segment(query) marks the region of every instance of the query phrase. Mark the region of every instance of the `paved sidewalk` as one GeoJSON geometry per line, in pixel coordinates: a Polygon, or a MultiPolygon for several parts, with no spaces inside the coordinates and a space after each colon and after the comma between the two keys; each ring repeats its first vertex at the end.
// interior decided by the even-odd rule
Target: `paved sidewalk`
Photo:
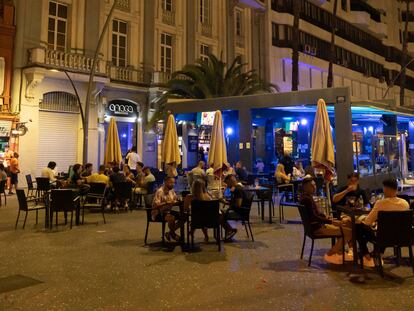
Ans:
{"type": "MultiPolygon", "coordinates": [[[[63,225],[49,233],[42,228],[44,221],[42,211],[39,226],[35,226],[35,215],[29,215],[26,229],[13,230],[17,211],[16,197],[9,197],[7,206],[0,206],[0,310],[180,310],[278,310],[376,310],[411,310],[413,305],[414,279],[410,268],[406,265],[390,270],[391,266],[387,267],[388,277],[383,281],[375,271],[367,273],[365,283],[351,276],[352,264],[345,268],[329,266],[321,258],[328,248],[330,241],[316,241],[312,268],[308,268],[306,262],[298,260],[303,235],[301,225],[295,224],[284,225],[264,223],[254,214],[252,227],[256,240],[255,244],[247,240],[244,229],[240,227],[234,243],[226,243],[219,254],[214,243],[203,245],[201,232],[196,233],[201,251],[190,253],[181,252],[180,247],[163,248],[158,242],[160,235],[160,226],[156,224],[150,226],[149,238],[150,246],[144,247],[145,213],[141,211],[125,214],[107,214],[108,223],[104,225],[100,214],[86,214],[86,225],[71,229],[63,225]]],[[[298,218],[296,211],[285,209],[287,218],[298,218]]]]}

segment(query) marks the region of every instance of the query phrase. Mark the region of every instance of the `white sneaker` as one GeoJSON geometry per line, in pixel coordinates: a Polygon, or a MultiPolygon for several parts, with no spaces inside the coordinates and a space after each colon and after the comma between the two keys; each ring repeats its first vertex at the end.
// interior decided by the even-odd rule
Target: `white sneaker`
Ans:
{"type": "Polygon", "coordinates": [[[363,258],[363,265],[366,267],[372,268],[375,267],[375,263],[373,258],[371,257],[368,259],[365,255],[363,258]]]}
{"type": "Polygon", "coordinates": [[[351,249],[346,253],[345,254],[345,261],[353,261],[354,259],[353,250],[351,249]]]}
{"type": "Polygon", "coordinates": [[[338,254],[334,254],[330,255],[326,254],[324,256],[324,260],[329,263],[331,264],[340,265],[343,263],[342,259],[342,255],[338,254]]]}

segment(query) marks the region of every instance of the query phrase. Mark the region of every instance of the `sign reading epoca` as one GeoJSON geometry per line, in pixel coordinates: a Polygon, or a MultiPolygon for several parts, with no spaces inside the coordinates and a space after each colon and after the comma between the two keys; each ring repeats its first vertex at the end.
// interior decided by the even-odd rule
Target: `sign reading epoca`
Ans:
{"type": "Polygon", "coordinates": [[[126,101],[118,100],[114,100],[109,102],[107,107],[105,113],[108,116],[131,117],[135,117],[135,119],[138,115],[137,106],[133,103],[128,102],[126,101]]]}

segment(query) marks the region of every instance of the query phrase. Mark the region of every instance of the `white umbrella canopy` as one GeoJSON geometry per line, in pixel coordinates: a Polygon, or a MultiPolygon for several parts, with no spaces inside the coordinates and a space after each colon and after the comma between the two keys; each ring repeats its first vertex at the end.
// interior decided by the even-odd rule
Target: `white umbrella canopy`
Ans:
{"type": "Polygon", "coordinates": [[[171,113],[168,118],[163,142],[162,147],[162,153],[161,158],[162,162],[168,165],[175,167],[181,163],[180,148],[179,150],[178,138],[175,120],[174,116],[171,113]]]}
{"type": "Polygon", "coordinates": [[[214,120],[211,137],[210,146],[208,157],[208,164],[216,171],[220,170],[227,165],[227,153],[223,123],[221,111],[216,111],[215,113],[214,120]]]}
{"type": "Polygon", "coordinates": [[[315,114],[314,125],[312,135],[312,142],[311,146],[312,158],[312,167],[317,168],[324,170],[325,174],[325,179],[329,181],[332,179],[334,171],[335,163],[334,145],[332,137],[331,126],[325,102],[322,98],[318,100],[316,115],[315,114]]]}

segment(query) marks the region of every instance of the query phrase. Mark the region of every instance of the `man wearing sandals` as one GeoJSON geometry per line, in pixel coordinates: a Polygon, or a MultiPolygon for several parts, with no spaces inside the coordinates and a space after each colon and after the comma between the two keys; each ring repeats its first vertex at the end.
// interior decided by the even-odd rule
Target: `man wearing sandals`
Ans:
{"type": "Polygon", "coordinates": [[[154,221],[161,221],[163,216],[167,223],[170,231],[165,234],[167,240],[170,242],[171,238],[177,241],[179,240],[179,236],[174,232],[180,228],[179,217],[179,212],[171,210],[174,205],[178,202],[178,197],[174,190],[175,179],[172,177],[166,177],[163,185],[156,191],[153,202],[152,207],[152,217],[154,221]]]}

